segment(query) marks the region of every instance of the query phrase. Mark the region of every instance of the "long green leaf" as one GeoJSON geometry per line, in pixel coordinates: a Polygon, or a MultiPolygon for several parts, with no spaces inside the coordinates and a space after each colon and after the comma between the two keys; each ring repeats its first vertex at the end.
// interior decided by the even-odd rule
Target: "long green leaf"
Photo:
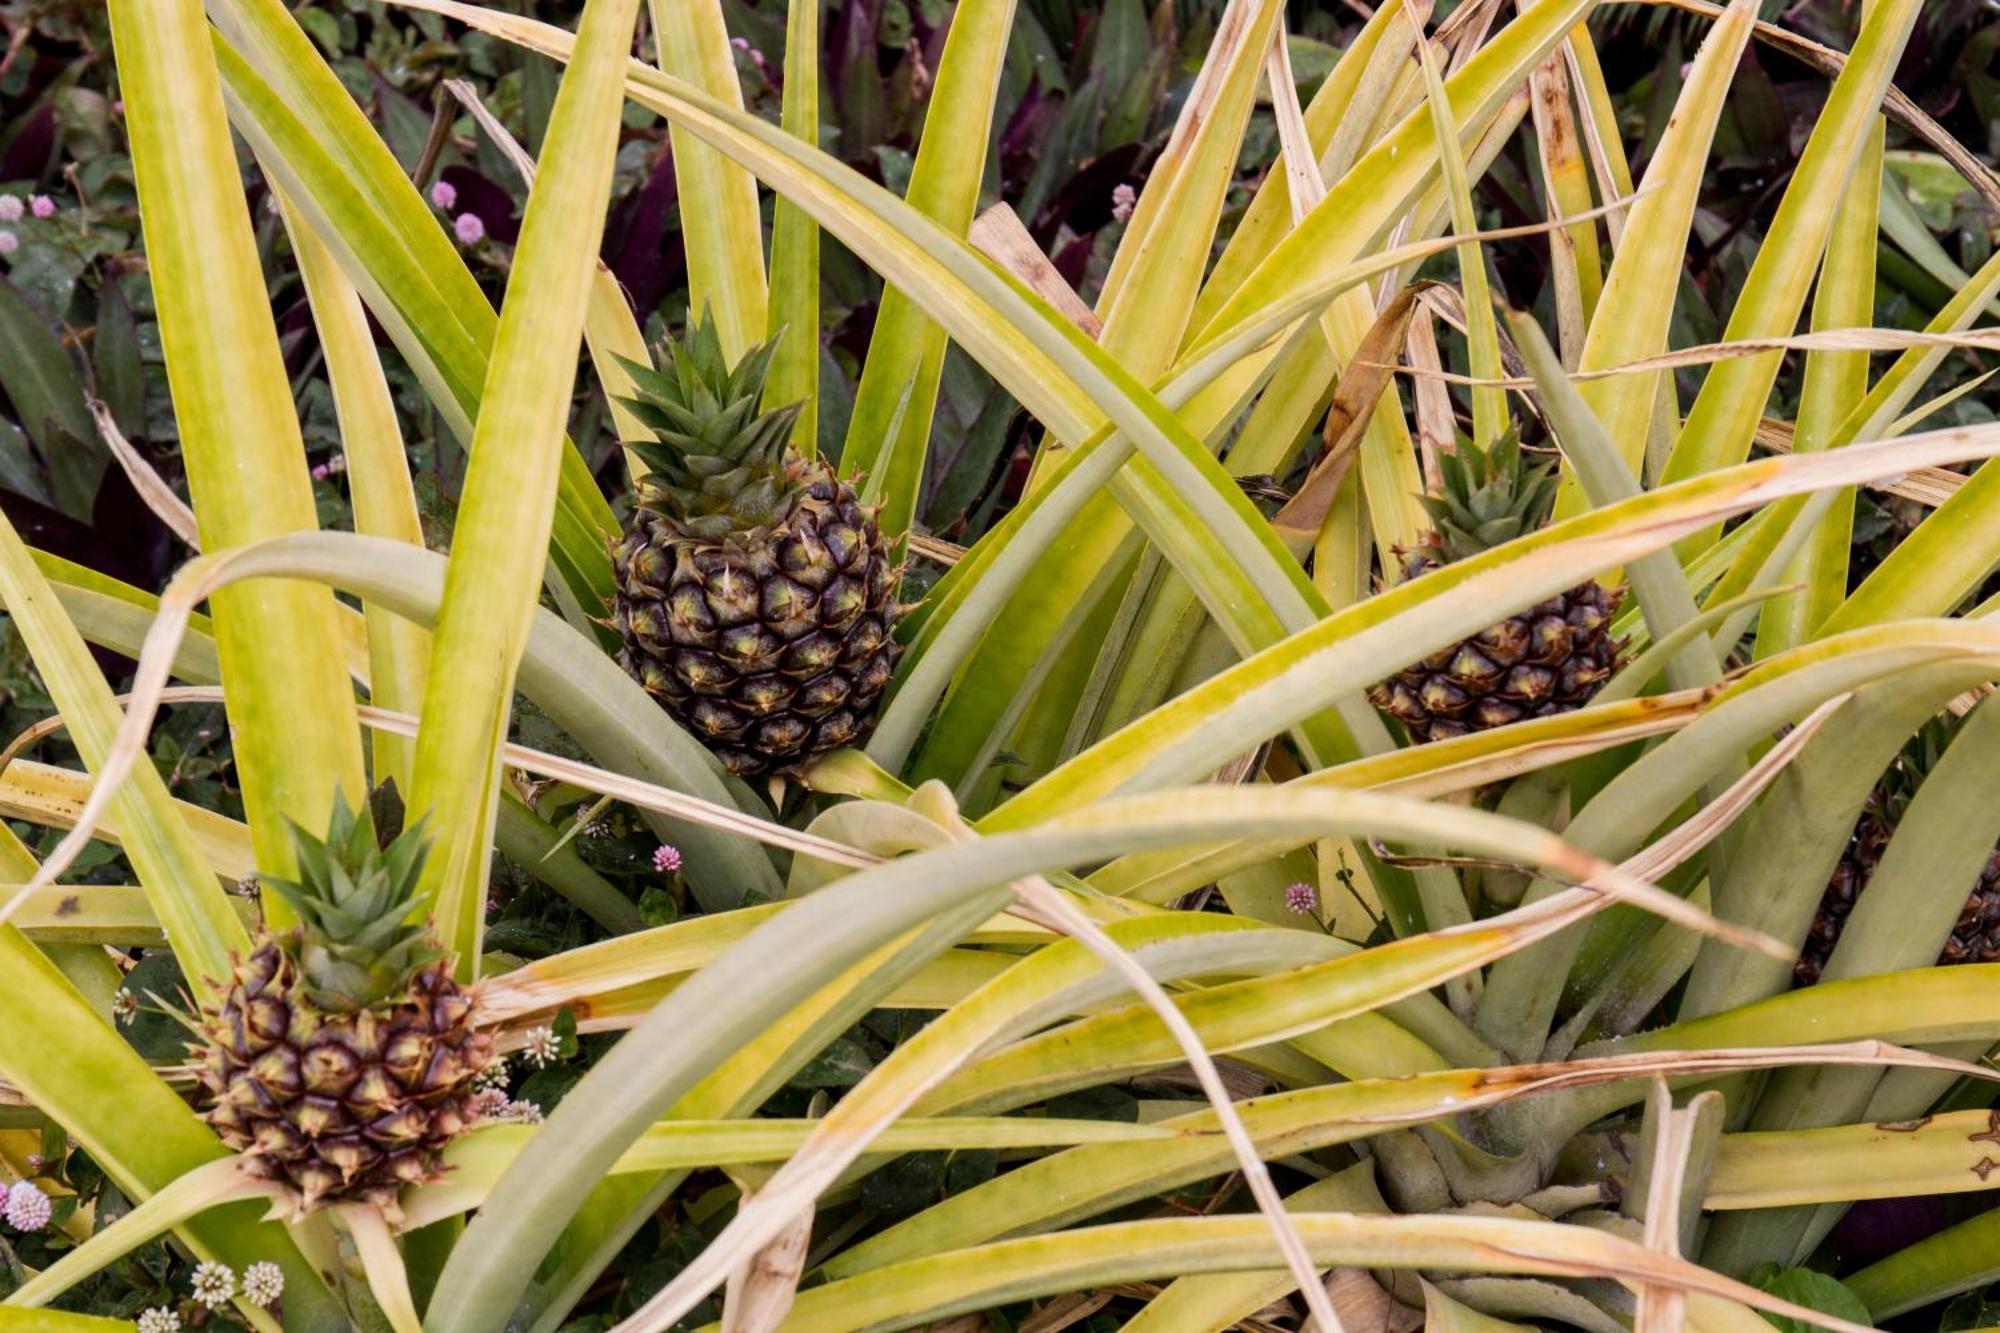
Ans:
{"type": "MultiPolygon", "coordinates": [[[[494,310],[441,222],[282,0],[209,0],[208,9],[217,28],[216,51],[233,122],[292,200],[307,216],[417,375],[454,436],[470,442],[497,324],[494,310]]],[[[552,583],[588,612],[605,604],[613,586],[606,539],[618,526],[580,453],[565,450],[550,558],[552,583]]]]}
{"type": "Polygon", "coordinates": [[[429,818],[435,843],[421,884],[462,975],[476,975],[484,919],[485,885],[498,797],[498,765],[516,674],[536,608],[565,444],[563,430],[612,178],[622,97],[617,73],[626,59],[639,0],[591,0],[581,21],[574,60],[566,71],[544,142],[544,165],[530,194],[475,430],[437,623],[410,796],[412,813],[429,818]]]}
{"type": "Polygon", "coordinates": [[[1966,1291],[1980,1289],[2000,1279],[2000,1210],[1989,1210],[1909,1246],[1843,1279],[1868,1307],[1873,1317],[1883,1320],[1966,1291]]]}
{"type": "MultiPolygon", "coordinates": [[[[818,455],[820,344],[820,232],[810,215],[789,200],[781,198],[773,206],[769,302],[766,336],[783,338],[772,359],[766,386],[766,406],[774,408],[796,402],[802,404],[792,443],[809,458],[818,455]]],[[[821,0],[789,0],[784,65],[787,72],[782,95],[781,123],[786,132],[808,144],[819,143],[819,65],[821,0]]]]}
{"type": "MultiPolygon", "coordinates": [[[[746,353],[765,334],[767,295],[756,184],[751,174],[678,126],[670,131],[688,273],[690,315],[708,310],[713,316],[726,355],[733,361],[746,353]]],[[[743,99],[720,0],[649,0],[661,68],[740,112],[743,99]]],[[[814,76],[808,67],[795,72],[809,82],[814,76]]],[[[544,160],[551,162],[546,136],[542,148],[544,160]]]]}
{"type": "MultiPolygon", "coordinates": [[[[802,1292],[783,1328],[793,1333],[903,1328],[1054,1292],[1098,1289],[1134,1280],[1273,1267],[1277,1256],[1264,1223],[1257,1217],[1223,1216],[1126,1222],[1000,1242],[911,1261],[802,1292]]],[[[1304,1213],[1294,1220],[1321,1267],[1384,1267],[1601,1277],[1632,1284],[1647,1281],[1683,1286],[1856,1333],[1861,1327],[1810,1312],[1605,1232],[1548,1222],[1470,1215],[1387,1216],[1304,1213]]]]}
{"type": "MultiPolygon", "coordinates": [[[[162,340],[191,490],[204,545],[212,550],[317,525],[303,446],[255,245],[200,0],[117,0],[109,9],[162,340]]],[[[333,599],[324,589],[268,584],[232,589],[215,603],[216,632],[239,777],[260,860],[272,873],[289,874],[294,859],[287,819],[318,828],[341,787],[355,800],[366,783],[351,691],[339,658],[300,647],[335,642],[333,599]]]]}
{"type": "MultiPolygon", "coordinates": [[[[192,831],[176,809],[156,768],[144,763],[113,797],[112,813],[125,836],[127,852],[186,974],[193,978],[226,978],[231,952],[248,952],[249,938],[215,878],[192,831]]],[[[0,517],[0,595],[87,766],[101,770],[113,745],[123,717],[84,640],[65,615],[11,523],[0,517]]]]}
{"type": "MultiPolygon", "coordinates": [[[[840,465],[844,476],[867,476],[882,502],[881,521],[885,533],[902,534],[914,518],[929,443],[947,336],[911,297],[893,284],[884,292],[857,389],[840,465]]],[[[907,191],[907,203],[954,237],[965,237],[972,220],[986,163],[997,82],[1013,26],[1015,0],[966,0],[953,10],[907,191]]]]}
{"type": "MultiPolygon", "coordinates": [[[[310,227],[293,221],[287,208],[289,229],[325,358],[339,424],[356,531],[423,546],[424,536],[396,412],[359,296],[310,227]]],[[[371,703],[394,711],[419,713],[429,648],[427,632],[382,607],[365,606],[371,703]]],[[[377,730],[372,747],[374,780],[392,777],[408,791],[415,747],[408,738],[377,730]]]]}
{"type": "MultiPolygon", "coordinates": [[[[520,666],[517,686],[604,767],[694,795],[725,809],[737,803],[712,755],[673,723],[595,643],[548,610],[534,609],[520,666]]],[[[374,602],[420,624],[435,624],[446,583],[446,557],[393,541],[343,533],[295,534],[230,554],[230,577],[312,578],[374,602]]],[[[698,898],[713,911],[735,906],[746,894],[780,897],[784,887],[763,852],[739,837],[705,823],[658,816],[652,826],[687,855],[687,877],[698,898]]]]}
{"type": "MultiPolygon", "coordinates": [[[[1713,137],[1734,75],[1755,22],[1757,6],[1750,0],[1740,0],[1712,27],[1681,86],[1674,111],[1647,168],[1646,189],[1628,213],[1582,352],[1579,369],[1592,370],[1664,352],[1677,289],[1659,279],[1662,273],[1678,270],[1692,229],[1694,211],[1713,137]]],[[[1635,475],[1640,472],[1660,376],[1635,374],[1584,382],[1577,391],[1603,424],[1620,456],[1635,475]]],[[[1559,514],[1580,513],[1582,497],[1572,483],[1562,498],[1559,514]]]]}
{"type": "MultiPolygon", "coordinates": [[[[1794,329],[1849,179],[1870,136],[1891,77],[1922,4],[1918,0],[1880,0],[1867,9],[1860,34],[1821,111],[1743,287],[1737,295],[1724,336],[1731,340],[1788,334],[1794,329]]],[[[1754,427],[1779,370],[1782,355],[1773,353],[1722,361],[1710,371],[1674,446],[1662,479],[1672,482],[1747,457],[1754,427]]]]}
{"type": "MultiPolygon", "coordinates": [[[[1881,158],[1886,127],[1878,116],[1844,192],[1815,293],[1811,320],[1815,329],[1867,326],[1874,316],[1878,208],[1882,181],[1881,158]]],[[[1816,526],[1800,558],[1786,571],[1786,581],[1805,584],[1799,593],[1781,595],[1759,613],[1756,653],[1760,656],[1802,642],[1845,600],[1854,505],[1853,493],[1843,492],[1816,526]]],[[[1867,395],[1868,359],[1866,353],[1808,353],[1794,437],[1794,449],[1825,448],[1841,425],[1867,395]]]]}

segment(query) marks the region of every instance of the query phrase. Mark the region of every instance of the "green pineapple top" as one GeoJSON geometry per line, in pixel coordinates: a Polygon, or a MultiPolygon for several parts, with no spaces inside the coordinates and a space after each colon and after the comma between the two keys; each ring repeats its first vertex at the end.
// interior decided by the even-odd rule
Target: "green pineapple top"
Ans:
{"type": "Polygon", "coordinates": [[[262,881],[298,913],[301,929],[286,942],[312,1002],[328,1012],[356,1012],[397,996],[421,968],[442,956],[426,920],[409,920],[429,846],[421,821],[405,831],[393,783],[385,783],[359,813],[349,808],[343,793],[337,793],[327,838],[322,840],[294,823],[291,830],[300,872],[297,882],[268,876],[262,881]]]}
{"type": "Polygon", "coordinates": [[[732,367],[726,361],[714,323],[706,314],[666,346],[666,372],[625,359],[640,395],[625,402],[655,434],[658,441],[630,446],[652,471],[639,480],[640,504],[671,516],[691,536],[711,541],[758,533],[782,521],[807,481],[799,461],[788,446],[803,403],[762,412],[760,405],[776,339],[750,350],[732,367]]]}
{"type": "Polygon", "coordinates": [[[1455,452],[1439,456],[1443,494],[1422,497],[1422,504],[1435,525],[1425,544],[1447,563],[1464,559],[1504,543],[1540,526],[1551,510],[1556,487],[1552,464],[1525,464],[1516,432],[1510,431],[1485,451],[1467,441],[1455,452]]]}

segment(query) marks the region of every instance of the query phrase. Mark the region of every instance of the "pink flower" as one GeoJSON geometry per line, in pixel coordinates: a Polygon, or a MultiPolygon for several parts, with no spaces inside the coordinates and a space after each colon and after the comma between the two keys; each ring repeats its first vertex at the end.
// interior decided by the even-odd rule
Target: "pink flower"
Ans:
{"type": "Polygon", "coordinates": [[[24,214],[25,210],[24,205],[19,196],[13,195],[0,195],[0,221],[9,222],[19,220],[24,214]]]}
{"type": "Polygon", "coordinates": [[[656,848],[652,858],[652,864],[657,873],[670,874],[679,871],[682,865],[682,857],[678,849],[670,845],[662,844],[656,848]]]}
{"type": "Polygon", "coordinates": [[[486,230],[483,221],[478,215],[468,212],[456,216],[453,225],[454,233],[460,243],[467,246],[477,245],[486,236],[486,230]]]}
{"type": "Polygon", "coordinates": [[[54,216],[57,210],[56,204],[49,195],[36,195],[31,197],[29,208],[36,219],[46,219],[54,216]]]}
{"type": "Polygon", "coordinates": [[[1123,222],[1129,219],[1136,204],[1136,192],[1131,184],[1122,182],[1114,187],[1112,194],[1112,216],[1114,221],[1123,222]]]}
{"type": "Polygon", "coordinates": [[[11,231],[0,230],[0,256],[11,256],[18,248],[20,243],[17,235],[11,231]]]}
{"type": "Polygon", "coordinates": [[[1284,904],[1287,910],[1298,915],[1317,915],[1320,907],[1319,893],[1315,886],[1299,881],[1287,887],[1284,892],[1284,904]]]}
{"type": "Polygon", "coordinates": [[[449,181],[439,180],[432,185],[429,196],[433,205],[443,211],[449,212],[454,206],[457,200],[457,191],[449,181]]]}
{"type": "Polygon", "coordinates": [[[49,1224],[52,1214],[52,1206],[48,1197],[33,1183],[23,1180],[12,1185],[5,1195],[4,1215],[7,1222],[24,1233],[38,1231],[49,1224]]]}

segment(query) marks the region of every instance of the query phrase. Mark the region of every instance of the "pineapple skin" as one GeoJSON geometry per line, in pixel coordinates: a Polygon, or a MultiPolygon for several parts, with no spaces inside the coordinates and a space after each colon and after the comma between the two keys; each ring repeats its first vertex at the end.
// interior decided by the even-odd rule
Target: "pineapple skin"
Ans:
{"type": "Polygon", "coordinates": [[[613,613],[622,640],[621,665],[738,777],[793,773],[824,752],[859,743],[868,736],[901,648],[892,638],[898,573],[874,512],[861,504],[854,490],[822,466],[808,475],[786,515],[770,528],[711,541],[691,535],[670,513],[643,507],[613,553],[616,582],[613,613]]]}
{"type": "MultiPolygon", "coordinates": [[[[1818,982],[1845,928],[1847,920],[1887,848],[1896,827],[1888,812],[1894,808],[1890,792],[1880,787],[1871,796],[1829,881],[1793,971],[1801,986],[1818,982]]],[[[1937,961],[1938,965],[2000,962],[2000,849],[1990,854],[1937,961]]]]}
{"type": "MultiPolygon", "coordinates": [[[[1369,692],[1374,706],[1400,721],[1417,743],[1459,736],[1530,718],[1567,712],[1587,704],[1616,668],[1621,645],[1611,637],[1610,625],[1615,603],[1609,591],[1592,580],[1563,592],[1401,670],[1369,692]]],[[[1404,559],[1404,578],[1416,578],[1445,563],[1438,548],[1424,545],[1404,559]]]]}
{"type": "Polygon", "coordinates": [[[290,1188],[301,1212],[348,1201],[376,1204],[394,1217],[399,1189],[443,1176],[442,1149],[479,1118],[473,1083],[494,1058],[492,1036],[473,1026],[474,996],[453,979],[448,961],[437,959],[419,969],[395,998],[345,1014],[321,1009],[309,999],[294,959],[300,933],[263,936],[199,1017],[203,1039],[192,1047],[197,1075],[211,1100],[203,1118],[261,1176],[290,1188]]]}

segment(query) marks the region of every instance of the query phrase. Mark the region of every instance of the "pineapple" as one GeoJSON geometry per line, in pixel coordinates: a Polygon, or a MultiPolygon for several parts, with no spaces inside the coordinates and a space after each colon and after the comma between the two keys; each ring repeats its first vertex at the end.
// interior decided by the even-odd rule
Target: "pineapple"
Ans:
{"type": "MultiPolygon", "coordinates": [[[[1870,795],[1825,890],[1794,970],[1797,981],[1808,986],[1818,981],[1837,944],[1859,896],[1871,878],[1913,794],[1950,739],[1949,726],[1935,721],[1913,738],[1870,795]]],[[[1941,965],[2000,962],[2000,848],[1988,856],[1937,961],[1941,965]]]]}
{"type": "Polygon", "coordinates": [[[666,372],[627,362],[641,394],[630,405],[659,438],[632,448],[653,471],[639,481],[639,511],[614,553],[617,589],[613,609],[625,668],[739,777],[793,772],[815,756],[865,738],[900,649],[891,637],[898,574],[874,512],[826,466],[807,462],[788,446],[799,408],[759,409],[774,342],[755,349],[730,368],[712,323],[704,318],[668,349],[672,363],[666,372]]]}
{"type": "MultiPolygon", "coordinates": [[[[1401,722],[1419,744],[1570,710],[1585,704],[1616,668],[1619,647],[1608,631],[1614,600],[1603,586],[1589,580],[1405,668],[1370,691],[1371,702],[1401,722]]],[[[1538,526],[1549,514],[1555,489],[1552,466],[1524,464],[1517,437],[1511,433],[1486,451],[1469,444],[1440,458],[1443,494],[1422,498],[1434,526],[1403,559],[1403,576],[1410,579],[1506,542],[1538,526]]]]}
{"type": "Polygon", "coordinates": [[[420,826],[401,832],[392,787],[357,814],[338,795],[325,841],[293,826],[300,875],[296,882],[266,876],[263,882],[295,909],[301,925],[284,933],[261,932],[249,957],[239,959],[198,1019],[193,1063],[210,1100],[204,1117],[230,1147],[248,1158],[260,1174],[295,1191],[300,1212],[335,1203],[370,1202],[393,1213],[399,1188],[441,1175],[441,1149],[476,1118],[474,1081],[493,1059],[491,1037],[472,1026],[473,996],[456,982],[427,922],[409,920],[428,845],[420,826]]]}

